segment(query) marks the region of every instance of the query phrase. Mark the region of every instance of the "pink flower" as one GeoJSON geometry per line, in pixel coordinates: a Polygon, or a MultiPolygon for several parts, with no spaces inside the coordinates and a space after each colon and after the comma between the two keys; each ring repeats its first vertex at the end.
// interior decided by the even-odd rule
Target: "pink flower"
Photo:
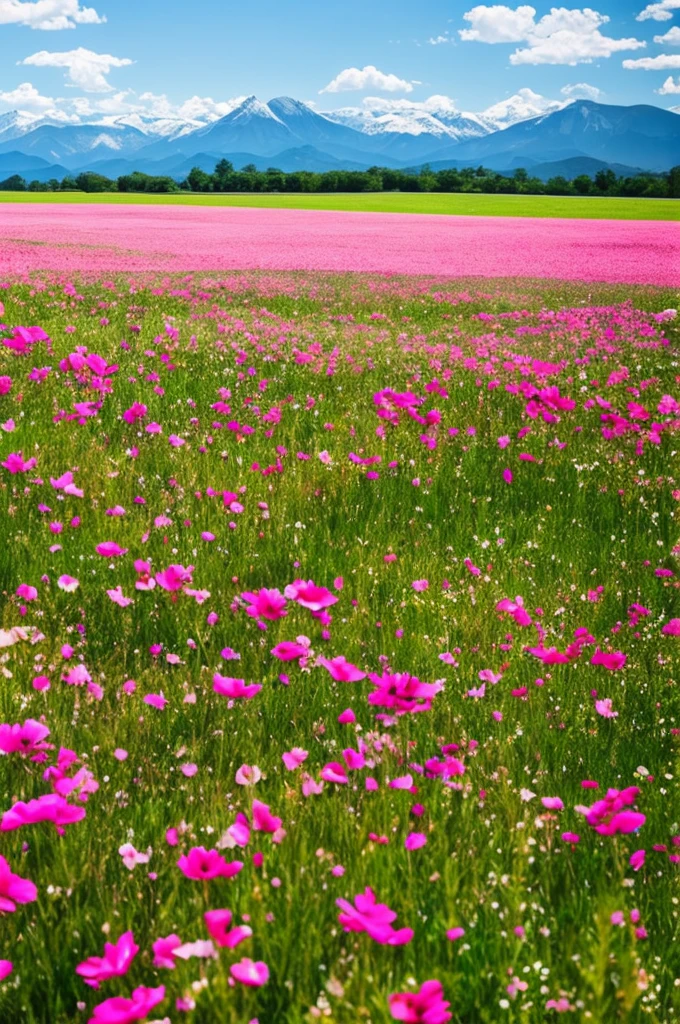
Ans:
{"type": "Polygon", "coordinates": [[[52,822],[56,827],[58,831],[62,832],[65,826],[82,820],[86,815],[85,808],[70,805],[63,797],[57,794],[47,794],[26,803],[20,801],[14,804],[9,810],[4,813],[0,822],[0,831],[12,831],[21,827],[46,821],[52,822]]]}
{"type": "Polygon", "coordinates": [[[330,592],[327,588],[317,585],[312,581],[297,580],[292,584],[288,585],[284,590],[284,594],[287,599],[295,601],[303,607],[315,612],[320,611],[331,606],[337,602],[338,598],[330,592]]]}
{"type": "Polygon", "coordinates": [[[15,475],[19,473],[24,473],[29,471],[37,465],[37,461],[35,457],[24,460],[22,451],[17,453],[10,453],[4,461],[0,464],[3,468],[7,469],[10,474],[15,475]]]}
{"type": "Polygon", "coordinates": [[[110,541],[100,543],[96,547],[96,553],[105,558],[119,557],[127,553],[128,549],[126,548],[121,548],[116,542],[110,541]]]}
{"type": "Polygon", "coordinates": [[[36,588],[22,582],[16,590],[16,595],[25,601],[30,602],[36,600],[38,596],[38,592],[36,588]]]}
{"type": "Polygon", "coordinates": [[[449,929],[446,933],[448,941],[456,941],[461,938],[465,935],[465,929],[461,927],[456,927],[449,929]]]}
{"type": "Polygon", "coordinates": [[[187,878],[194,880],[209,880],[219,877],[230,878],[239,873],[243,867],[243,863],[239,861],[227,862],[217,850],[207,850],[202,846],[192,848],[187,855],[181,856],[176,864],[187,878]]]}
{"type": "Polygon", "coordinates": [[[628,834],[636,831],[646,822],[645,814],[624,809],[633,804],[640,792],[637,787],[629,787],[621,791],[610,789],[604,798],[598,801],[590,808],[584,808],[587,823],[602,835],[628,834]]]}
{"type": "Polygon", "coordinates": [[[64,590],[66,592],[73,592],[79,587],[79,582],[77,579],[66,574],[64,574],[58,578],[57,583],[60,589],[64,590]]]}
{"type": "Polygon", "coordinates": [[[282,825],[282,819],[273,815],[267,805],[255,799],[252,804],[253,824],[254,831],[262,831],[268,833],[275,833],[282,825]]]}
{"type": "Polygon", "coordinates": [[[153,966],[163,969],[173,970],[176,965],[173,952],[181,946],[181,938],[177,935],[173,933],[165,938],[158,938],[153,944],[152,948],[154,955],[153,966]]]}
{"type": "Polygon", "coordinates": [[[286,616],[286,599],[278,589],[261,588],[258,592],[245,592],[241,594],[242,601],[247,602],[246,613],[253,618],[264,619],[275,621],[286,616]]]}
{"type": "Polygon", "coordinates": [[[108,597],[117,605],[124,608],[135,602],[132,599],[124,596],[120,585],[115,588],[106,590],[108,597]]]}
{"type": "Polygon", "coordinates": [[[406,837],[404,845],[407,851],[411,851],[418,850],[427,844],[427,837],[422,833],[412,832],[406,837]]]}
{"type": "Polygon", "coordinates": [[[282,756],[282,760],[287,770],[293,771],[300,767],[308,757],[308,752],[302,748],[296,747],[289,752],[285,752],[282,756]]]}
{"type": "Polygon", "coordinates": [[[252,935],[252,929],[248,926],[237,926],[231,929],[232,913],[227,909],[208,911],[204,914],[205,924],[210,935],[220,947],[232,949],[252,935]]]}
{"type": "Polygon", "coordinates": [[[127,998],[119,996],[108,999],[94,1007],[93,1016],[89,1019],[88,1024],[132,1024],[147,1017],[153,1008],[165,999],[165,986],[160,986],[154,989],[141,986],[133,991],[131,998],[127,998]]]}
{"type": "Polygon", "coordinates": [[[261,770],[256,766],[251,766],[243,764],[237,771],[235,775],[235,780],[237,784],[244,786],[251,786],[256,784],[261,778],[261,770]]]}
{"type": "Polygon", "coordinates": [[[166,569],[156,573],[155,578],[158,585],[163,589],[169,592],[176,592],[182,589],[186,585],[191,584],[192,578],[193,566],[183,567],[185,566],[173,564],[166,569]]]}
{"type": "Polygon", "coordinates": [[[595,709],[600,716],[607,718],[614,718],[618,717],[618,712],[613,710],[611,697],[605,699],[597,700],[595,703],[595,709]]]}
{"type": "Polygon", "coordinates": [[[269,970],[265,962],[259,961],[255,962],[248,958],[244,958],[239,962],[231,965],[230,969],[230,973],[233,978],[243,984],[250,987],[260,987],[267,983],[269,979],[269,970]]]}
{"type": "Polygon", "coordinates": [[[646,851],[642,849],[636,851],[630,856],[629,863],[633,870],[637,872],[641,869],[645,862],[646,856],[646,851]]]}
{"type": "Polygon", "coordinates": [[[411,1024],[445,1024],[452,1019],[452,1015],[449,1011],[450,1003],[444,999],[443,989],[440,981],[432,980],[424,982],[418,992],[393,994],[389,996],[389,1008],[393,1019],[411,1024]]]}
{"type": "Polygon", "coordinates": [[[306,645],[298,641],[282,641],[273,648],[270,653],[275,657],[282,661],[286,662],[296,660],[309,654],[309,644],[306,645]]]}
{"type": "Polygon", "coordinates": [[[564,809],[563,801],[558,797],[542,797],[541,802],[546,809],[560,811],[564,809]]]}
{"type": "Polygon", "coordinates": [[[23,755],[31,754],[38,750],[46,749],[47,745],[44,741],[50,733],[50,729],[33,719],[28,719],[21,725],[12,725],[4,724],[0,725],[0,751],[6,754],[19,753],[23,755]]]}
{"type": "Polygon", "coordinates": [[[412,582],[412,587],[414,591],[418,592],[422,592],[426,591],[429,587],[429,581],[426,579],[420,579],[412,582]]]}
{"type": "Polygon", "coordinates": [[[139,864],[145,864],[149,862],[150,857],[150,853],[142,853],[137,851],[131,843],[126,843],[119,848],[118,852],[121,857],[126,868],[130,871],[134,870],[135,866],[139,864]]]}
{"type": "Polygon", "coordinates": [[[676,636],[680,637],[680,618],[674,618],[664,625],[662,629],[662,634],[672,636],[676,636]]]}
{"type": "Polygon", "coordinates": [[[362,671],[352,664],[348,662],[344,656],[338,656],[331,659],[323,657],[317,658],[317,665],[326,668],[330,675],[335,681],[346,682],[354,682],[359,681],[365,678],[366,673],[362,671]]]}
{"type": "Polygon", "coordinates": [[[384,673],[381,677],[374,673],[369,673],[369,678],[376,688],[368,697],[369,704],[395,711],[397,715],[424,711],[430,708],[435,695],[443,688],[441,683],[428,684],[420,682],[418,678],[405,673],[398,674],[384,673]]]}
{"type": "Polygon", "coordinates": [[[0,981],[4,980],[11,973],[13,969],[13,963],[8,960],[0,960],[0,981]]]}
{"type": "Polygon", "coordinates": [[[621,669],[626,665],[627,656],[621,652],[604,653],[598,646],[591,659],[591,665],[599,665],[611,671],[616,671],[621,669]]]}
{"type": "Polygon", "coordinates": [[[16,904],[25,904],[37,900],[37,889],[34,883],[28,879],[24,879],[12,872],[6,859],[0,855],[0,913],[13,913],[16,909],[16,904]]]}
{"type": "Polygon", "coordinates": [[[262,688],[262,684],[252,684],[246,685],[244,680],[235,678],[222,676],[216,672],[213,677],[213,689],[215,693],[233,699],[252,699],[262,688]]]}
{"type": "Polygon", "coordinates": [[[139,946],[135,945],[133,931],[127,931],[121,936],[116,944],[105,943],[103,957],[92,956],[77,966],[75,970],[77,974],[84,978],[87,984],[96,989],[100,983],[116,976],[122,976],[126,974],[134,958],[139,951],[139,946]]]}
{"type": "Polygon", "coordinates": [[[347,932],[365,932],[375,941],[380,944],[397,945],[404,945],[412,940],[414,933],[411,928],[393,929],[392,924],[398,915],[385,904],[378,904],[373,890],[367,887],[363,893],[356,896],[354,906],[341,897],[335,901],[341,912],[337,918],[347,932]]]}

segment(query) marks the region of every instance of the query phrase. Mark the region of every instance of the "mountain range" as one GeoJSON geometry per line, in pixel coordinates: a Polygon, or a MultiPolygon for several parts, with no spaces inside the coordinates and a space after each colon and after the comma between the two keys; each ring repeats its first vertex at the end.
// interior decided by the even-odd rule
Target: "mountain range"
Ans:
{"type": "Polygon", "coordinates": [[[0,180],[13,174],[44,181],[89,169],[113,177],[136,170],[182,179],[194,165],[211,172],[219,159],[227,158],[238,168],[252,163],[261,170],[274,165],[282,170],[363,170],[373,165],[397,168],[419,167],[428,164],[437,169],[483,165],[502,172],[524,167],[536,174],[543,165],[573,169],[587,165],[662,172],[680,163],[680,114],[652,106],[612,106],[585,99],[551,104],[525,90],[479,114],[456,111],[443,97],[440,106],[435,96],[426,104],[399,101],[368,108],[347,108],[323,113],[298,100],[283,96],[264,103],[252,95],[238,102],[226,115],[210,122],[139,114],[109,116],[78,124],[37,121],[16,111],[0,115],[0,180]]]}

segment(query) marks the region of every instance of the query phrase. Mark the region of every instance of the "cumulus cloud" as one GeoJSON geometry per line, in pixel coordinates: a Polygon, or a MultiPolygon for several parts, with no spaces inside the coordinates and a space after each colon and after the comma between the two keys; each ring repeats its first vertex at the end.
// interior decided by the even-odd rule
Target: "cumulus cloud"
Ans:
{"type": "Polygon", "coordinates": [[[680,68],[680,54],[673,55],[667,54],[662,54],[653,58],[644,58],[633,60],[623,60],[623,68],[630,70],[643,70],[647,71],[666,70],[680,68]]]}
{"type": "Polygon", "coordinates": [[[615,52],[645,48],[646,42],[632,38],[614,39],[599,30],[610,21],[609,17],[589,8],[580,9],[554,8],[536,22],[536,9],[528,4],[514,9],[504,5],[478,5],[463,15],[472,27],[458,31],[462,40],[467,42],[500,43],[526,42],[527,46],[516,50],[509,58],[512,65],[530,65],[553,64],[575,65],[609,57],[615,52]]]}
{"type": "Polygon", "coordinates": [[[105,76],[113,69],[130,65],[134,62],[127,58],[120,58],[107,54],[99,54],[87,49],[80,47],[70,51],[60,52],[40,51],[17,63],[21,65],[61,68],[66,69],[66,79],[69,84],[80,88],[86,92],[96,93],[114,91],[105,76]]]}
{"type": "Polygon", "coordinates": [[[427,40],[429,44],[435,46],[452,42],[451,38],[446,34],[442,35],[439,35],[435,37],[431,37],[427,40]]]}
{"type": "Polygon", "coordinates": [[[641,21],[649,20],[666,21],[672,18],[672,12],[676,10],[680,10],[680,0],[660,0],[660,2],[651,3],[638,15],[636,20],[641,21]]]}
{"type": "Polygon", "coordinates": [[[95,9],[81,6],[78,0],[36,0],[30,3],[23,0],[0,0],[0,25],[17,24],[40,30],[54,30],[73,29],[79,24],[97,24],[105,22],[106,18],[99,15],[95,9]]]}
{"type": "Polygon", "coordinates": [[[8,110],[18,109],[22,111],[37,112],[44,112],[54,108],[56,102],[54,98],[41,95],[38,89],[28,82],[24,82],[12,90],[0,92],[0,108],[8,110]]]}
{"type": "Polygon", "coordinates": [[[680,46],[680,27],[675,26],[663,35],[654,36],[654,43],[661,44],[680,46]]]}
{"type": "Polygon", "coordinates": [[[603,94],[601,89],[587,83],[577,83],[565,85],[560,91],[562,95],[570,99],[583,99],[598,100],[603,94]]]}
{"type": "Polygon", "coordinates": [[[677,82],[673,80],[673,76],[669,76],[663,84],[657,91],[659,95],[680,95],[680,78],[679,76],[677,82]]]}
{"type": "Polygon", "coordinates": [[[393,74],[384,73],[372,65],[368,65],[361,69],[354,67],[343,69],[329,84],[319,91],[320,94],[353,91],[360,91],[370,88],[386,92],[410,92],[414,89],[412,83],[393,74]]]}
{"type": "Polygon", "coordinates": [[[462,40],[489,43],[512,43],[524,40],[535,25],[534,18],[537,12],[534,7],[527,5],[521,6],[514,10],[504,5],[478,5],[463,15],[463,19],[469,22],[472,27],[458,31],[462,40]]]}

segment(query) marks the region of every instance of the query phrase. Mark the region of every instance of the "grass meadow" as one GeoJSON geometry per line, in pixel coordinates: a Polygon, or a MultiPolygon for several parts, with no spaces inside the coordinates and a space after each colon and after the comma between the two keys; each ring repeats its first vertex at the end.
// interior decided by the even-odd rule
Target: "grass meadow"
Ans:
{"type": "Polygon", "coordinates": [[[133,205],[184,205],[204,207],[223,206],[286,209],[505,217],[602,219],[666,221],[677,222],[680,218],[677,200],[604,197],[577,197],[426,193],[310,194],[217,194],[185,193],[178,195],[139,193],[96,193],[64,192],[60,193],[0,192],[0,202],[15,203],[81,203],[133,205]]]}
{"type": "MultiPolygon", "coordinates": [[[[254,273],[71,280],[56,273],[3,284],[0,355],[0,722],[0,781],[0,853],[14,873],[37,887],[2,918],[0,1020],[28,1024],[185,1020],[194,1024],[389,1024],[391,998],[437,979],[451,1008],[397,1019],[462,1024],[535,1024],[548,1020],[669,1023],[680,1020],[680,694],[680,338],[676,290],[600,285],[254,273]],[[136,954],[93,967],[94,990],[75,969],[132,931],[136,954]],[[367,887],[398,916],[376,929],[363,911],[338,919],[367,887]],[[205,912],[220,909],[246,932],[222,940],[206,929],[205,912]],[[212,852],[217,874],[186,867],[200,847],[212,852]],[[229,879],[219,864],[243,864],[229,879]]],[[[667,216],[668,202],[427,195],[342,197],[159,197],[158,201],[560,216],[667,216]]],[[[35,196],[20,201],[152,202],[148,196],[35,196]]],[[[0,896],[12,896],[0,870],[0,896]]]]}

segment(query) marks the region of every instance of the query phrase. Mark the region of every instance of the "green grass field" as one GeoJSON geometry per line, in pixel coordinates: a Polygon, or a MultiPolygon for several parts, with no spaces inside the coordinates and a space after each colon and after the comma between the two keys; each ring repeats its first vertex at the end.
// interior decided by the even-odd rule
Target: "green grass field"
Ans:
{"type": "MultiPolygon", "coordinates": [[[[47,751],[25,744],[0,758],[0,811],[54,792],[87,815],[59,834],[49,821],[0,832],[0,851],[16,874],[35,883],[38,894],[2,917],[0,1001],[1,1024],[77,1024],[147,1020],[195,1024],[393,1024],[388,999],[433,979],[441,982],[455,1024],[542,1024],[554,1020],[607,1024],[672,1024],[680,1019],[679,811],[680,743],[680,637],[664,629],[680,612],[679,321],[655,316],[678,300],[673,290],[515,281],[438,284],[416,279],[301,274],[229,274],[64,283],[53,275],[3,286],[3,323],[42,326],[53,342],[17,334],[14,350],[0,345],[0,630],[26,627],[26,637],[0,632],[0,723],[42,722],[50,731],[47,751]],[[414,935],[404,946],[342,928],[336,899],[354,900],[368,885],[414,935]],[[313,580],[337,601],[317,616],[291,592],[282,618],[249,615],[243,594],[300,580],[313,580]],[[170,935],[169,951],[208,938],[203,913],[226,908],[253,933],[236,948],[194,946],[158,965],[151,948],[170,935]],[[129,929],[140,951],[92,991],[74,971],[129,929]],[[235,878],[188,878],[177,861],[197,846],[244,864],[235,878]],[[165,987],[161,1002],[146,1015],[92,1015],[94,1005],[139,987],[165,987]],[[603,798],[609,788],[631,791],[637,825],[616,823],[614,804],[589,823],[577,808],[603,798]],[[240,813],[254,823],[254,799],[268,805],[286,833],[252,829],[247,846],[227,833],[240,813]],[[259,989],[230,983],[230,968],[244,956],[268,964],[270,979],[259,989]],[[215,673],[263,685],[250,699],[229,698],[213,690],[215,673]],[[376,678],[336,682],[322,660],[341,656],[376,678]],[[409,700],[408,677],[378,688],[380,674],[408,673],[439,689],[409,700]],[[278,661],[274,645],[302,637],[303,660],[278,661]],[[162,576],[169,564],[191,568],[173,590],[162,576]],[[497,604],[521,595],[530,624],[497,604]],[[624,654],[625,666],[590,661],[599,650],[624,654]],[[293,771],[281,758],[298,747],[308,755],[293,771]],[[119,850],[126,843],[143,857],[126,865],[119,850]],[[238,769],[257,766],[252,786],[238,769]],[[337,720],[350,707],[356,723],[337,720]]],[[[8,876],[0,870],[0,909],[7,910],[8,876]]],[[[446,1022],[443,1015],[399,1019],[446,1022]]]]}
{"type": "Polygon", "coordinates": [[[278,194],[274,195],[240,194],[183,194],[178,196],[139,194],[56,193],[0,192],[0,202],[25,203],[82,203],[221,206],[423,214],[509,217],[606,219],[680,221],[680,201],[673,200],[620,198],[476,195],[432,193],[424,194],[398,193],[346,194],[278,194]]]}

